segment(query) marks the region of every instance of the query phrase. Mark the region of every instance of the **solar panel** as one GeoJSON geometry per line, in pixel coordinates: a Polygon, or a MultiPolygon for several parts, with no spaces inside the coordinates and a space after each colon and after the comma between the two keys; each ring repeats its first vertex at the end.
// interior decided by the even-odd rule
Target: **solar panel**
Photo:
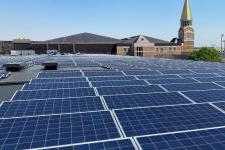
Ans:
{"type": "Polygon", "coordinates": [[[50,83],[34,84],[25,84],[25,85],[23,89],[24,90],[31,90],[46,89],[59,89],[72,88],[76,88],[89,87],[89,83],[87,82],[68,82],[66,83],[50,83]]]}
{"type": "Polygon", "coordinates": [[[130,139],[122,139],[120,140],[115,140],[103,142],[99,142],[95,143],[85,144],[78,145],[66,146],[57,148],[47,149],[50,150],[66,150],[64,149],[69,150],[135,150],[135,148],[130,139]]]}
{"type": "Polygon", "coordinates": [[[221,112],[208,104],[195,104],[191,105],[176,106],[160,107],[145,108],[137,109],[130,109],[116,110],[115,112],[124,131],[127,136],[138,136],[142,135],[155,134],[171,132],[190,130],[206,128],[220,126],[224,126],[225,120],[225,115],[221,112]]]}
{"type": "Polygon", "coordinates": [[[218,75],[211,73],[212,74],[206,73],[202,74],[181,74],[180,76],[184,78],[205,78],[214,77],[218,77],[218,75]]]}
{"type": "Polygon", "coordinates": [[[139,144],[142,148],[144,150],[163,150],[161,149],[168,150],[220,150],[225,149],[225,128],[216,128],[218,129],[213,129],[207,130],[188,132],[180,133],[168,134],[164,135],[152,136],[138,137],[137,139],[139,144]]]}
{"type": "Polygon", "coordinates": [[[163,89],[156,85],[151,85],[147,86],[131,86],[115,87],[101,87],[97,88],[97,90],[100,96],[101,95],[115,95],[124,94],[141,93],[145,93],[162,92],[166,92],[163,89]]]}
{"type": "Polygon", "coordinates": [[[190,84],[174,84],[166,85],[162,85],[163,87],[170,91],[184,91],[199,90],[203,90],[218,89],[222,89],[221,87],[213,83],[192,83],[190,84]]]}
{"type": "Polygon", "coordinates": [[[113,71],[115,72],[110,71],[110,72],[105,71],[99,72],[101,71],[92,71],[94,72],[87,71],[89,72],[84,72],[84,75],[88,77],[95,76],[123,76],[125,75],[121,72],[119,72],[113,71]]]}
{"type": "Polygon", "coordinates": [[[198,82],[196,80],[189,78],[185,78],[187,79],[165,79],[151,80],[147,80],[149,83],[154,84],[165,84],[180,83],[193,83],[198,82]]]}
{"type": "Polygon", "coordinates": [[[146,71],[142,70],[144,71],[136,70],[138,71],[134,70],[132,71],[125,71],[123,72],[127,75],[156,75],[161,74],[157,71],[146,71]]]}
{"type": "Polygon", "coordinates": [[[198,91],[182,92],[182,93],[194,101],[198,103],[209,102],[224,101],[225,99],[225,90],[211,90],[207,91],[198,91]]]}
{"type": "Polygon", "coordinates": [[[219,85],[220,85],[225,88],[225,82],[214,82],[217,83],[219,85]]]}
{"type": "Polygon", "coordinates": [[[191,71],[195,72],[196,73],[225,73],[225,72],[219,69],[192,69],[191,71]]]}
{"type": "Polygon", "coordinates": [[[91,111],[104,110],[104,108],[99,97],[84,97],[80,98],[75,98],[55,99],[42,100],[22,101],[17,101],[5,102],[0,108],[0,118],[20,117],[25,116],[35,116],[39,115],[58,114],[65,113],[84,112],[91,111]]]}
{"type": "Polygon", "coordinates": [[[182,104],[186,104],[190,103],[190,102],[178,93],[174,92],[170,93],[162,93],[144,94],[140,94],[126,95],[108,96],[104,96],[104,98],[109,109],[119,109],[126,108],[143,107],[152,106],[169,105],[182,104]]]}
{"type": "Polygon", "coordinates": [[[70,114],[66,114],[46,116],[32,117],[24,118],[4,119],[0,119],[0,134],[1,136],[0,149],[23,149],[38,148],[45,147],[79,143],[104,140],[117,138],[121,137],[114,122],[109,111],[102,111],[100,112],[84,113],[70,114]]]}
{"type": "Polygon", "coordinates": [[[37,78],[58,78],[73,77],[81,77],[82,75],[82,73],[80,72],[67,72],[65,73],[39,73],[37,78]]]}
{"type": "Polygon", "coordinates": [[[170,79],[175,78],[181,78],[179,76],[175,75],[154,75],[152,76],[137,76],[137,78],[145,80],[151,80],[156,79],[154,80],[159,79],[167,79],[168,77],[168,79],[172,78],[170,79]]]}
{"type": "Polygon", "coordinates": [[[95,96],[95,93],[93,88],[79,88],[75,89],[60,89],[46,90],[42,90],[24,91],[18,91],[13,98],[13,100],[29,100],[42,99],[59,98],[76,97],[94,96],[95,96]]]}
{"type": "Polygon", "coordinates": [[[188,70],[159,70],[161,73],[166,74],[192,74],[194,73],[188,70]]]}
{"type": "Polygon", "coordinates": [[[35,79],[31,80],[31,83],[55,83],[58,82],[56,83],[63,82],[85,82],[86,80],[86,78],[51,78],[53,79],[49,78],[51,79],[35,79]]]}
{"type": "Polygon", "coordinates": [[[194,78],[197,80],[201,82],[210,82],[221,81],[225,81],[225,77],[219,77],[207,78],[203,77],[205,78],[194,78]]]}
{"type": "Polygon", "coordinates": [[[88,77],[89,81],[114,81],[112,80],[116,81],[123,80],[121,81],[126,80],[135,80],[137,79],[133,76],[107,76],[103,77],[88,77]]]}
{"type": "Polygon", "coordinates": [[[98,87],[113,86],[122,86],[137,85],[148,85],[148,83],[142,80],[127,80],[125,81],[108,81],[96,82],[92,82],[92,86],[94,87],[98,87]]]}

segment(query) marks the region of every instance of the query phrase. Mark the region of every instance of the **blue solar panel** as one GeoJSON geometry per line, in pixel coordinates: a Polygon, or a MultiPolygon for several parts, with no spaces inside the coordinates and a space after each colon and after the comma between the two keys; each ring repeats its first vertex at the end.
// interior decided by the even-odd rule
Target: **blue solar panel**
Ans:
{"type": "Polygon", "coordinates": [[[0,138],[1,136],[0,145],[0,149],[24,149],[37,148],[70,144],[80,143],[92,141],[104,140],[116,138],[121,137],[114,122],[109,111],[103,111],[101,112],[84,113],[70,114],[65,114],[48,116],[44,116],[24,118],[4,119],[0,119],[0,138]]]}
{"type": "Polygon", "coordinates": [[[215,105],[224,111],[225,111],[225,102],[217,102],[213,104],[215,105]]]}
{"type": "Polygon", "coordinates": [[[124,94],[141,93],[145,93],[162,92],[166,92],[163,89],[156,85],[152,85],[148,86],[131,86],[115,87],[101,87],[97,88],[97,90],[100,96],[101,95],[115,95],[124,94]]]}
{"type": "Polygon", "coordinates": [[[220,126],[224,126],[225,122],[225,115],[221,112],[213,107],[207,104],[194,104],[192,105],[175,106],[161,107],[157,107],[137,109],[117,110],[115,112],[124,131],[127,136],[138,136],[143,135],[163,133],[189,130],[205,128],[220,126]]]}
{"type": "Polygon", "coordinates": [[[163,79],[167,79],[180,78],[179,76],[175,75],[156,75],[158,76],[154,75],[152,76],[137,76],[137,78],[146,80],[150,80],[163,79]]]}
{"type": "Polygon", "coordinates": [[[88,144],[77,145],[71,146],[66,146],[58,148],[53,148],[48,150],[66,150],[64,149],[69,150],[135,150],[135,148],[132,143],[130,139],[122,139],[120,140],[115,140],[103,142],[100,142],[88,144]]]}
{"type": "Polygon", "coordinates": [[[174,84],[166,85],[162,85],[163,87],[170,91],[183,91],[198,90],[204,90],[217,89],[221,89],[223,88],[213,83],[193,83],[191,84],[174,84]]]}
{"type": "Polygon", "coordinates": [[[22,89],[25,90],[31,90],[46,89],[60,89],[71,88],[75,88],[90,87],[89,83],[87,82],[68,82],[66,83],[50,83],[34,84],[25,84],[24,88],[22,89]]]}
{"type": "Polygon", "coordinates": [[[138,70],[137,71],[135,70],[131,71],[125,71],[123,72],[127,75],[156,75],[161,74],[157,71],[146,71],[142,70],[144,71],[138,70]]]}
{"type": "Polygon", "coordinates": [[[81,77],[82,75],[82,73],[80,72],[68,72],[66,73],[39,73],[38,78],[57,78],[72,77],[81,77]]]}
{"type": "Polygon", "coordinates": [[[214,77],[218,77],[218,75],[214,74],[211,73],[211,74],[206,73],[208,74],[205,73],[203,74],[186,74],[180,75],[181,77],[186,78],[205,78],[214,77]]]}
{"type": "Polygon", "coordinates": [[[207,78],[203,77],[205,78],[197,78],[195,79],[201,82],[210,82],[221,81],[225,81],[225,77],[219,77],[207,78]]]}
{"type": "Polygon", "coordinates": [[[207,130],[188,132],[171,134],[152,136],[141,137],[137,138],[138,141],[143,150],[224,150],[225,148],[225,128],[220,128],[216,129],[207,130]]]}
{"type": "Polygon", "coordinates": [[[108,96],[104,96],[104,98],[109,109],[113,109],[130,108],[138,107],[155,106],[166,105],[185,104],[190,103],[190,102],[178,93],[174,92],[170,93],[162,93],[144,94],[140,94],[126,95],[108,96]]]}
{"type": "Polygon", "coordinates": [[[53,83],[68,82],[85,82],[86,80],[86,78],[53,78],[51,79],[35,79],[31,80],[31,83],[53,83]]]}
{"type": "Polygon", "coordinates": [[[225,73],[225,72],[219,69],[192,69],[191,71],[195,72],[196,73],[225,73]]]}
{"type": "Polygon", "coordinates": [[[75,89],[62,89],[46,90],[42,90],[24,91],[18,91],[13,98],[13,100],[30,100],[41,99],[58,98],[76,97],[94,96],[95,96],[95,93],[93,88],[79,88],[75,89]]]}
{"type": "Polygon", "coordinates": [[[137,85],[148,85],[148,83],[142,80],[127,80],[125,81],[108,81],[96,82],[92,82],[92,86],[94,87],[98,87],[111,86],[122,86],[137,85]]]}
{"type": "Polygon", "coordinates": [[[125,80],[136,80],[136,78],[132,76],[107,76],[103,77],[90,77],[88,78],[90,82],[91,81],[111,81],[116,80],[114,81],[125,80]]]}
{"type": "Polygon", "coordinates": [[[187,79],[165,79],[151,80],[147,80],[149,83],[154,84],[165,84],[180,83],[194,83],[198,81],[194,81],[196,80],[189,78],[185,78],[187,79]]]}
{"type": "Polygon", "coordinates": [[[194,73],[188,70],[159,70],[161,73],[166,74],[192,74],[194,73]]]}
{"type": "Polygon", "coordinates": [[[225,82],[214,82],[217,83],[219,85],[220,85],[225,88],[225,82]]]}
{"type": "Polygon", "coordinates": [[[224,101],[225,99],[225,90],[211,90],[207,91],[198,91],[182,92],[182,93],[194,101],[198,103],[209,102],[224,101]]]}
{"type": "Polygon", "coordinates": [[[84,72],[84,75],[88,77],[97,76],[123,76],[125,75],[121,72],[119,72],[113,71],[115,72],[109,71],[110,72],[106,71],[92,71],[94,72],[87,71],[89,72],[84,72]]]}
{"type": "Polygon", "coordinates": [[[99,97],[84,97],[80,98],[76,98],[58,99],[38,100],[26,101],[17,101],[5,102],[0,108],[0,118],[20,117],[25,116],[35,116],[39,115],[56,114],[66,113],[83,112],[91,111],[104,110],[104,108],[99,97]]]}

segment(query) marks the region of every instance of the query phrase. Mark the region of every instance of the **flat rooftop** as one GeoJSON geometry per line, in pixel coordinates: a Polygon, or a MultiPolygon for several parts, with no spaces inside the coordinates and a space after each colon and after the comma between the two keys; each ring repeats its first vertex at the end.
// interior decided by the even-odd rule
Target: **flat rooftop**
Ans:
{"type": "Polygon", "coordinates": [[[158,150],[163,149],[221,149],[225,148],[225,63],[197,62],[186,60],[182,60],[105,55],[75,55],[53,56],[41,55],[39,56],[18,56],[14,57],[4,56],[0,57],[0,66],[8,62],[21,61],[26,63],[26,68],[18,72],[5,72],[4,68],[0,68],[0,98],[2,102],[0,106],[0,149],[70,149],[83,150],[106,149],[110,150],[115,149],[144,150],[154,149],[158,150]],[[58,62],[58,70],[43,70],[42,62],[58,62]],[[4,76],[8,73],[8,77],[4,76]]]}

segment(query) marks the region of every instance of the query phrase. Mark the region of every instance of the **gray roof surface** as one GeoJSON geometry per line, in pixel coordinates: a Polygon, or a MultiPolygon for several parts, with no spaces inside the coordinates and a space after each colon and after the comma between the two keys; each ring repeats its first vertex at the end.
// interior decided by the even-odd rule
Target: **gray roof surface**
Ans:
{"type": "Polygon", "coordinates": [[[119,39],[117,39],[109,37],[99,35],[88,33],[82,33],[74,35],[73,35],[60,38],[58,38],[46,41],[47,42],[51,42],[49,43],[53,42],[57,43],[58,42],[68,42],[78,44],[115,44],[121,42],[119,39]]]}

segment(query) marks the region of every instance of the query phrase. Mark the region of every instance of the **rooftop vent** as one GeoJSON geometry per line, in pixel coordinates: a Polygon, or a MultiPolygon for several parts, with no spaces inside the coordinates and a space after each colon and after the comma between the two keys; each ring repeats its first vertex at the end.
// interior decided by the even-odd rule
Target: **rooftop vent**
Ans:
{"type": "Polygon", "coordinates": [[[58,66],[58,63],[56,62],[45,62],[41,65],[44,66],[44,70],[57,70],[58,66]]]}

